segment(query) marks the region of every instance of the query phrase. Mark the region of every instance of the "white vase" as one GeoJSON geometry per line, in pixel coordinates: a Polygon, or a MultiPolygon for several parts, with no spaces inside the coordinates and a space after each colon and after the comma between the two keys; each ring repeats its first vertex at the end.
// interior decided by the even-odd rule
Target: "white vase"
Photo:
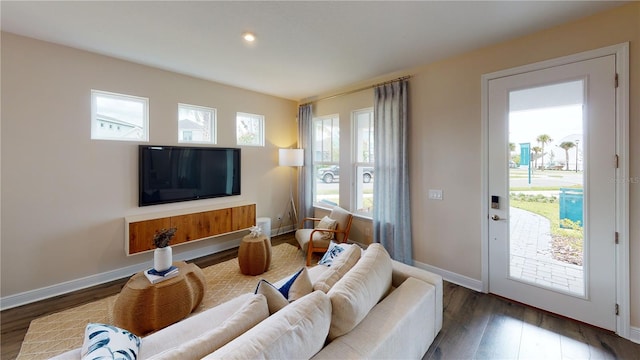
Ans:
{"type": "Polygon", "coordinates": [[[156,248],[154,251],[154,269],[159,272],[167,270],[171,267],[172,263],[172,248],[169,246],[161,248],[156,248]]]}

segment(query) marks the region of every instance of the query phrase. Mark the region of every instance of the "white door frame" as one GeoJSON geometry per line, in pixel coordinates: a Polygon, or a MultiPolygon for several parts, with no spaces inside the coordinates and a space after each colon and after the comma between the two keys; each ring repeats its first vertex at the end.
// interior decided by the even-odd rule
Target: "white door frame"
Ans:
{"type": "Polygon", "coordinates": [[[481,110],[482,132],[481,183],[482,187],[481,208],[481,224],[482,292],[489,292],[489,177],[488,168],[489,161],[488,104],[488,84],[490,80],[526,72],[533,71],[609,55],[616,55],[616,71],[618,75],[618,86],[616,90],[616,152],[619,157],[617,173],[616,202],[616,230],[619,236],[619,244],[616,248],[616,299],[619,309],[617,320],[616,333],[623,338],[630,339],[630,291],[629,268],[629,181],[626,181],[629,177],[629,42],[615,45],[558,58],[482,75],[481,80],[481,110]]]}

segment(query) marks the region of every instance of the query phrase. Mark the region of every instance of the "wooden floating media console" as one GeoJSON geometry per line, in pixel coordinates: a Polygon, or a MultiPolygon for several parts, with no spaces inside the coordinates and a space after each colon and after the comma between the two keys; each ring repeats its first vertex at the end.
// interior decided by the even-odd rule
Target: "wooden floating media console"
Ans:
{"type": "Polygon", "coordinates": [[[183,214],[170,215],[158,217],[150,216],[134,216],[125,218],[126,243],[125,248],[127,255],[131,255],[152,250],[154,249],[153,242],[153,237],[156,231],[165,228],[176,227],[177,231],[171,242],[172,246],[247,229],[256,224],[256,204],[250,204],[220,209],[207,210],[183,214]]]}

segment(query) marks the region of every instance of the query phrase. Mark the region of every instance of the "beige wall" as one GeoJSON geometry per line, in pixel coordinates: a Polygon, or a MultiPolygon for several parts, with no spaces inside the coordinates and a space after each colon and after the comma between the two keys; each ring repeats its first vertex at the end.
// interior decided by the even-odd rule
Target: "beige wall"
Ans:
{"type": "MultiPolygon", "coordinates": [[[[2,37],[2,203],[1,292],[4,297],[143,263],[151,264],[151,253],[126,257],[124,249],[124,216],[205,206],[222,207],[229,203],[248,202],[257,204],[257,215],[272,217],[272,226],[277,227],[275,216],[283,211],[288,199],[289,169],[277,166],[277,148],[295,145],[297,137],[297,106],[295,102],[185,76],[61,46],[4,33],[2,37]],[[217,108],[218,126],[218,146],[235,146],[235,113],[239,111],[266,115],[266,144],[264,148],[242,147],[242,196],[138,208],[137,203],[137,142],[90,141],[90,89],[148,97],[150,106],[150,144],[177,145],[177,102],[217,108]]],[[[205,250],[232,237],[224,237],[175,247],[174,257],[188,251],[205,250]]]]}
{"type": "Polygon", "coordinates": [[[635,327],[640,326],[640,221],[640,183],[640,143],[636,140],[640,138],[640,3],[635,3],[597,15],[508,42],[484,48],[407,72],[415,75],[410,79],[411,149],[411,181],[414,246],[414,257],[416,261],[440,268],[472,279],[481,280],[481,152],[481,76],[487,73],[629,41],[630,45],[630,181],[630,212],[631,324],[635,327]],[[430,188],[444,190],[444,201],[430,201],[426,199],[426,189],[430,188]]]}
{"type": "MultiPolygon", "coordinates": [[[[219,119],[232,120],[235,110],[267,114],[268,152],[243,150],[243,172],[254,176],[243,176],[243,199],[257,201],[259,215],[274,216],[286,202],[287,193],[275,185],[288,181],[286,169],[277,169],[276,147],[295,143],[295,107],[291,102],[70,49],[4,34],[2,45],[2,296],[140,262],[139,258],[124,258],[122,244],[122,216],[142,212],[136,206],[135,144],[89,141],[88,90],[94,88],[151,97],[151,103],[152,143],[175,143],[172,104],[179,101],[217,107],[219,119]]],[[[640,156],[640,115],[640,2],[632,4],[545,31],[393,75],[413,74],[410,81],[411,149],[411,182],[415,260],[476,280],[481,280],[481,96],[480,79],[483,74],[623,42],[630,41],[630,181],[630,207],[631,325],[640,328],[640,221],[640,156]],[[425,188],[444,189],[444,201],[427,201],[425,188]]],[[[314,116],[341,112],[360,108],[361,94],[354,94],[354,105],[341,104],[345,99],[326,100],[316,104],[314,116]]],[[[220,145],[227,145],[234,132],[221,121],[220,145]]]]}

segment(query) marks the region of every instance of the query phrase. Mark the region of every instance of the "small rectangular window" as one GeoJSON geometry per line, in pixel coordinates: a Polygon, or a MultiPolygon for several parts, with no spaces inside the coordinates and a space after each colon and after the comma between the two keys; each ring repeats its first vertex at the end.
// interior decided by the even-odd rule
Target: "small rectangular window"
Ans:
{"type": "Polygon", "coordinates": [[[374,139],[373,109],[369,108],[352,112],[352,118],[354,129],[355,139],[354,143],[355,161],[354,165],[356,182],[355,183],[355,212],[367,216],[372,216],[374,203],[373,184],[375,164],[374,153],[374,139]]]}
{"type": "Polygon", "coordinates": [[[216,109],[205,107],[180,103],[178,106],[178,143],[201,143],[216,144],[216,109]]]}
{"type": "Polygon", "coordinates": [[[265,141],[264,128],[264,116],[260,115],[237,112],[236,125],[237,144],[247,146],[264,146],[265,141]]]}
{"type": "Polygon", "coordinates": [[[332,207],[339,204],[340,174],[339,160],[340,154],[339,148],[340,136],[338,115],[332,115],[313,119],[312,140],[312,150],[313,172],[315,175],[315,180],[313,184],[313,200],[315,205],[332,207]]]}
{"type": "Polygon", "coordinates": [[[134,141],[148,141],[148,107],[149,99],[145,98],[96,90],[91,90],[91,139],[134,141]]]}

